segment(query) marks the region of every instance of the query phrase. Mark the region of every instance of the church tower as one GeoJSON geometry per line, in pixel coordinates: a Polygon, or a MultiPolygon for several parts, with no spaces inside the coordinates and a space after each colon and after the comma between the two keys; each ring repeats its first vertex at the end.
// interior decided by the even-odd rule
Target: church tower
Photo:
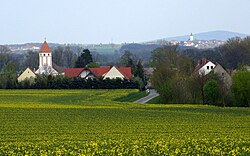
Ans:
{"type": "Polygon", "coordinates": [[[52,55],[51,50],[48,45],[46,41],[45,40],[39,52],[39,68],[43,66],[47,66],[50,67],[48,66],[52,67],[52,55]]]}
{"type": "Polygon", "coordinates": [[[39,52],[39,67],[37,71],[34,73],[39,74],[43,74],[47,75],[51,74],[54,75],[59,73],[54,69],[53,68],[52,57],[52,53],[50,47],[49,47],[47,42],[45,41],[47,40],[45,40],[39,52]]]}
{"type": "Polygon", "coordinates": [[[189,41],[194,41],[194,37],[192,33],[191,34],[189,37],[189,41]]]}

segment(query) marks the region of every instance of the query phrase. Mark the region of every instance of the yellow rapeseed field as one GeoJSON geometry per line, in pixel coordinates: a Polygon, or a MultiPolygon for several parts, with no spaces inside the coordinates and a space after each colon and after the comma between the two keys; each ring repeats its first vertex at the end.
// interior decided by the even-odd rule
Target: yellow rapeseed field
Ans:
{"type": "Polygon", "coordinates": [[[137,104],[129,102],[120,102],[115,99],[122,97],[132,93],[136,93],[138,90],[0,90],[0,155],[250,155],[250,112],[249,108],[225,108],[197,105],[188,105],[174,104],[170,105],[158,104],[137,104]]]}

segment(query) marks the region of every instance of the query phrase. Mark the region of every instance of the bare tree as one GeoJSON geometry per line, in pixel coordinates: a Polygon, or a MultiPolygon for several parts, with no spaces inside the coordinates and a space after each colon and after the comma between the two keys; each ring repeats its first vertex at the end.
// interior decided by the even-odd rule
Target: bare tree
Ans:
{"type": "Polygon", "coordinates": [[[70,48],[68,45],[67,48],[66,46],[63,53],[63,57],[65,61],[64,62],[64,67],[73,67],[76,61],[77,57],[76,53],[75,55],[74,53],[70,48]]]}
{"type": "Polygon", "coordinates": [[[24,63],[24,67],[28,67],[32,70],[35,68],[37,68],[39,63],[38,52],[28,51],[27,55],[26,55],[24,63]]]}
{"type": "Polygon", "coordinates": [[[63,60],[63,48],[59,46],[59,47],[56,48],[53,55],[53,59],[52,57],[54,63],[59,66],[63,66],[64,61],[63,60]]]}
{"type": "Polygon", "coordinates": [[[11,52],[11,51],[8,47],[1,45],[0,46],[0,72],[4,66],[7,65],[7,64],[10,60],[9,52],[11,52]]]}

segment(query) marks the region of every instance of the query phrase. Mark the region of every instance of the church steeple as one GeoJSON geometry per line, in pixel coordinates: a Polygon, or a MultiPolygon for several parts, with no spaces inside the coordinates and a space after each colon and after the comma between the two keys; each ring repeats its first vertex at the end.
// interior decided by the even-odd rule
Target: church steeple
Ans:
{"type": "Polygon", "coordinates": [[[50,74],[52,69],[52,53],[50,48],[47,42],[46,43],[46,38],[39,52],[39,71],[38,69],[39,74],[50,74]]]}
{"type": "Polygon", "coordinates": [[[191,34],[189,37],[189,41],[193,41],[194,39],[194,37],[192,33],[191,34]]]}
{"type": "Polygon", "coordinates": [[[45,40],[40,50],[40,53],[51,53],[51,50],[46,41],[46,37],[45,40]]]}
{"type": "Polygon", "coordinates": [[[46,40],[46,38],[45,38],[44,42],[41,47],[39,53],[39,67],[36,71],[35,73],[38,74],[53,75],[57,75],[58,73],[53,67],[52,56],[52,52],[46,40]]]}

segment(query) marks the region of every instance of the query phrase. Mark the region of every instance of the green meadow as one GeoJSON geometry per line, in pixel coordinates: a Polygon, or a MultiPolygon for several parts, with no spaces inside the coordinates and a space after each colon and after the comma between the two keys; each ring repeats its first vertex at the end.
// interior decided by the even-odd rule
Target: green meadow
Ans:
{"type": "Polygon", "coordinates": [[[132,102],[124,102],[129,101],[129,97],[135,98],[136,93],[140,97],[137,90],[0,90],[0,155],[250,155],[250,112],[249,108],[226,108],[198,105],[166,104],[136,104],[132,102]]]}

